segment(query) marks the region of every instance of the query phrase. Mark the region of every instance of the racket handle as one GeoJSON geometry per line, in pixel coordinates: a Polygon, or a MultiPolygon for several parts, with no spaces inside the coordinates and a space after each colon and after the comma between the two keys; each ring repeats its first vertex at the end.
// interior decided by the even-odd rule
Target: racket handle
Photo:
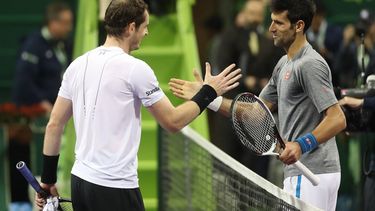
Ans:
{"type": "Polygon", "coordinates": [[[293,164],[293,165],[301,171],[302,171],[303,175],[315,186],[317,186],[320,182],[320,178],[318,177],[314,174],[303,164],[299,161],[298,161],[293,164]]]}
{"type": "Polygon", "coordinates": [[[34,189],[36,192],[42,195],[42,197],[46,197],[48,196],[47,192],[43,189],[42,188],[39,183],[34,176],[25,163],[26,162],[21,161],[16,164],[16,167],[19,172],[20,172],[27,181],[34,189]]]}

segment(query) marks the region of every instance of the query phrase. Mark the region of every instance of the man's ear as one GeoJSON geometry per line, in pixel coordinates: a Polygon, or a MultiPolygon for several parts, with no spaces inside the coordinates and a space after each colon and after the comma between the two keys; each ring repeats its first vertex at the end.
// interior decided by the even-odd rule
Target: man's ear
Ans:
{"type": "Polygon", "coordinates": [[[304,21],[300,20],[296,22],[296,32],[298,33],[299,32],[303,32],[305,25],[304,21]]]}
{"type": "Polygon", "coordinates": [[[136,30],[136,26],[135,22],[131,22],[128,26],[129,31],[130,33],[134,33],[136,30]]]}
{"type": "Polygon", "coordinates": [[[135,22],[133,22],[131,23],[125,27],[124,32],[126,37],[130,36],[130,35],[136,31],[135,22]]]}

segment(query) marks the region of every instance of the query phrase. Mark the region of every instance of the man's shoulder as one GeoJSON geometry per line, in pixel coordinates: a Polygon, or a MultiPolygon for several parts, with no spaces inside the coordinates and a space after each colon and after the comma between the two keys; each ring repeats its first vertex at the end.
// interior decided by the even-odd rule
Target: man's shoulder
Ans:
{"type": "Polygon", "coordinates": [[[21,37],[20,42],[23,46],[39,46],[47,43],[41,34],[40,30],[36,30],[34,31],[33,31],[27,35],[21,37]]]}
{"type": "Polygon", "coordinates": [[[117,59],[119,62],[130,63],[132,67],[133,66],[138,69],[151,69],[151,67],[144,61],[143,60],[128,54],[125,54],[120,56],[125,57],[126,57],[127,60],[126,60],[119,58],[117,59]]]}
{"type": "Polygon", "coordinates": [[[314,49],[312,47],[306,50],[308,51],[302,56],[298,59],[301,66],[304,67],[308,68],[309,67],[311,68],[312,65],[316,65],[318,64],[329,67],[328,66],[328,65],[324,58],[314,49]]]}
{"type": "Polygon", "coordinates": [[[285,55],[281,56],[281,57],[277,63],[275,67],[275,68],[279,68],[285,64],[288,60],[286,53],[285,55]]]}

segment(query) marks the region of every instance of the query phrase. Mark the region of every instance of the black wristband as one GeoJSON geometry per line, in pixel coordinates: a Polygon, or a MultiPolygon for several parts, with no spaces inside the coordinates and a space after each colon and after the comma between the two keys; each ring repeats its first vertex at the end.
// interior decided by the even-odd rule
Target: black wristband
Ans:
{"type": "Polygon", "coordinates": [[[41,182],[47,184],[55,184],[57,180],[57,170],[59,155],[54,156],[50,156],[46,155],[43,154],[43,166],[41,178],[41,182]]]}
{"type": "Polygon", "coordinates": [[[200,110],[200,113],[202,113],[205,108],[217,97],[217,93],[216,93],[215,89],[210,86],[206,84],[205,84],[191,100],[195,102],[199,106],[200,110]]]}

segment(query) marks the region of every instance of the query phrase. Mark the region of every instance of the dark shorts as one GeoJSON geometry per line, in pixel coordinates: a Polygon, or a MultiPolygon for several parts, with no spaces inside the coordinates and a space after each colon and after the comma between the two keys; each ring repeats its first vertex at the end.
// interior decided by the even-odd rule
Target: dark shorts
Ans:
{"type": "Polygon", "coordinates": [[[130,189],[126,189],[106,187],[94,184],[86,181],[74,175],[71,175],[71,194],[73,205],[74,211],[101,211],[105,210],[118,211],[122,210],[131,211],[143,211],[145,210],[141,193],[139,188],[130,189]]]}

